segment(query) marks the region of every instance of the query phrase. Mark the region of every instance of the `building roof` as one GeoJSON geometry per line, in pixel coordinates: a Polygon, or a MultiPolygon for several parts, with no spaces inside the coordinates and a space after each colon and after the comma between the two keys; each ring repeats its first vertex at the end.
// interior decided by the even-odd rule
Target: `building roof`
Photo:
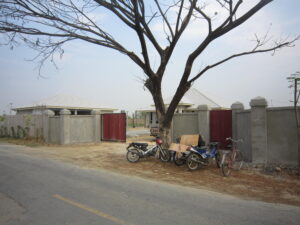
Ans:
{"type": "MultiPolygon", "coordinates": [[[[190,88],[183,97],[180,102],[179,105],[188,105],[193,107],[197,107],[200,105],[207,105],[211,108],[221,108],[221,106],[211,99],[196,89],[194,88],[190,88]]],[[[165,100],[165,104],[169,105],[172,99],[171,97],[165,100]]]]}
{"type": "Polygon", "coordinates": [[[81,97],[68,95],[64,95],[60,94],[62,95],[56,95],[48,98],[33,102],[30,104],[20,107],[12,109],[16,111],[24,110],[42,108],[49,108],[47,109],[56,108],[61,109],[65,108],[72,109],[87,109],[108,110],[113,111],[117,109],[115,109],[101,106],[99,103],[88,100],[81,97]]]}
{"type": "MultiPolygon", "coordinates": [[[[185,106],[189,107],[186,109],[195,109],[200,105],[207,105],[211,108],[221,108],[223,107],[202,93],[196,89],[194,88],[190,88],[186,93],[181,100],[178,105],[181,106],[185,106]]],[[[155,109],[154,105],[147,107],[140,110],[139,111],[149,112],[154,111],[155,111],[155,109]]],[[[170,98],[166,98],[164,101],[166,105],[169,105],[173,97],[168,97],[170,98]]]]}

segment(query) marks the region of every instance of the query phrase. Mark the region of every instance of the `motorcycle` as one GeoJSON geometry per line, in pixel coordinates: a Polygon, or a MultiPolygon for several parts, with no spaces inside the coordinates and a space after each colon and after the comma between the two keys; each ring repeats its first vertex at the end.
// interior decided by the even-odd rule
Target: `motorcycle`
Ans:
{"type": "Polygon", "coordinates": [[[216,142],[211,142],[208,147],[200,147],[190,146],[189,151],[190,152],[186,160],[186,163],[190,171],[191,170],[192,171],[209,165],[211,159],[215,159],[218,168],[220,168],[221,164],[221,156],[218,150],[218,143],[216,142]]]}
{"type": "MultiPolygon", "coordinates": [[[[175,165],[180,166],[186,164],[187,159],[191,153],[191,151],[179,152],[181,153],[173,151],[173,160],[175,164],[175,165]]],[[[206,148],[205,143],[202,136],[200,135],[199,134],[199,139],[198,143],[197,148],[202,148],[202,149],[206,148]]],[[[176,138],[176,143],[180,143],[180,138],[176,138]]],[[[195,145],[194,147],[196,147],[195,145]]]]}
{"type": "Polygon", "coordinates": [[[171,156],[170,152],[166,149],[162,149],[162,140],[158,137],[156,137],[155,143],[157,143],[153,146],[148,148],[148,144],[146,143],[133,142],[128,145],[126,157],[129,162],[135,162],[139,161],[140,158],[144,158],[152,156],[154,156],[157,154],[161,161],[166,162],[170,161],[171,157],[171,156]]]}

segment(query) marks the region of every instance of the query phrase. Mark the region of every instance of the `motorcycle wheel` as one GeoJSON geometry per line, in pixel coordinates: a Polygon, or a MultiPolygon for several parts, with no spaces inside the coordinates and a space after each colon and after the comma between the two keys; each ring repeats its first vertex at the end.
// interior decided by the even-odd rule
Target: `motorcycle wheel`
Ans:
{"type": "Polygon", "coordinates": [[[186,159],[184,155],[183,154],[185,153],[181,153],[181,156],[180,153],[176,152],[174,156],[174,161],[175,165],[180,166],[186,163],[186,159]]]}
{"type": "Polygon", "coordinates": [[[222,167],[221,166],[221,156],[219,152],[217,152],[215,156],[215,160],[218,168],[222,167]]]}
{"type": "Polygon", "coordinates": [[[193,171],[198,169],[199,165],[199,164],[200,163],[196,162],[200,160],[200,156],[198,154],[192,153],[187,159],[187,163],[186,161],[189,170],[193,171]]]}
{"type": "Polygon", "coordinates": [[[230,160],[230,155],[229,153],[225,153],[223,156],[221,167],[221,169],[223,176],[227,177],[228,176],[229,176],[231,171],[230,164],[231,158],[230,160]]]}
{"type": "Polygon", "coordinates": [[[169,151],[166,149],[161,149],[159,153],[159,157],[162,162],[166,162],[170,161],[171,157],[170,151],[169,151]]]}
{"type": "Polygon", "coordinates": [[[140,158],[138,150],[134,149],[130,149],[132,150],[127,151],[126,157],[128,161],[133,163],[137,162],[140,158]]]}

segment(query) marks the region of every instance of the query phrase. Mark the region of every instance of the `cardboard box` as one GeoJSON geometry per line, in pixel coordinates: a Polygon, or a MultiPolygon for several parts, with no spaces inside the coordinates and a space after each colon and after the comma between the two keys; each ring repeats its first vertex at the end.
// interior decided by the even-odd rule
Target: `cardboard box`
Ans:
{"type": "Polygon", "coordinates": [[[187,145],[172,143],[169,148],[170,150],[178,152],[184,152],[188,150],[189,146],[187,145]]]}

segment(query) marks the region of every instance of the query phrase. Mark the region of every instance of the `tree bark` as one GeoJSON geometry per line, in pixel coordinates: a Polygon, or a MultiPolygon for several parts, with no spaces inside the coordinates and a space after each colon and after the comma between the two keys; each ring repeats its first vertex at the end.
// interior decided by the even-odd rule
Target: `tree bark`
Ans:
{"type": "Polygon", "coordinates": [[[161,118],[161,121],[159,123],[159,135],[163,142],[163,147],[164,149],[168,149],[172,141],[171,138],[171,122],[167,123],[165,123],[166,119],[165,118],[161,118]]]}

